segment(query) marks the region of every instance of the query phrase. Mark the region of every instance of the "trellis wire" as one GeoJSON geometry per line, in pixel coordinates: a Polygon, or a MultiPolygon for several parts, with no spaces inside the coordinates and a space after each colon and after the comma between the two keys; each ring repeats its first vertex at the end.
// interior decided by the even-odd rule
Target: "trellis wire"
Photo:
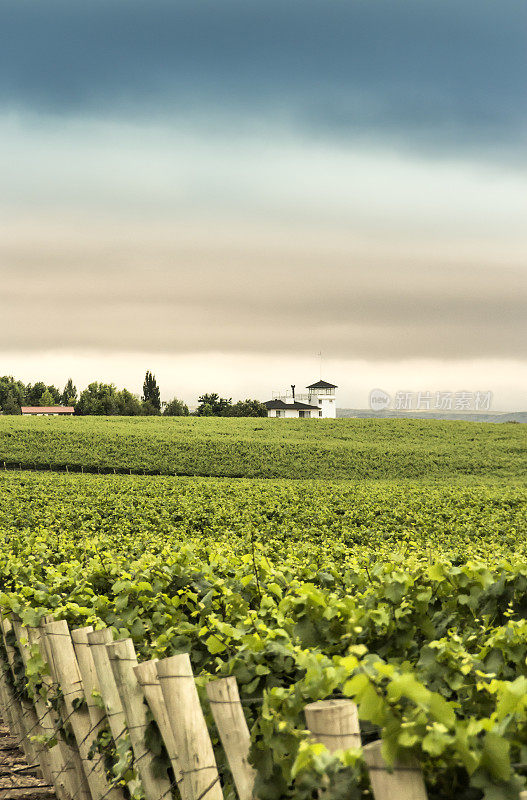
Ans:
{"type": "MultiPolygon", "coordinates": [[[[83,648],[103,647],[124,712],[121,729],[113,726],[112,739],[118,743],[125,736],[131,736],[134,754],[131,765],[142,777],[140,785],[146,800],[167,800],[174,790],[184,800],[222,800],[223,795],[210,738],[198,697],[188,654],[151,662],[148,671],[140,670],[131,639],[115,641],[102,631],[91,633],[79,629],[83,648]],[[147,722],[145,711],[150,696],[154,718],[156,705],[161,701],[166,705],[160,730],[165,732],[174,779],[165,778],[151,781],[142,767],[154,758],[143,742],[147,722]]],[[[119,716],[122,712],[102,711],[99,719],[89,724],[83,675],[79,669],[71,636],[65,622],[55,623],[48,618],[42,628],[41,655],[45,661],[55,660],[48,688],[60,688],[58,695],[66,712],[51,707],[49,699],[45,701],[48,713],[53,710],[59,720],[53,729],[59,735],[68,721],[74,724],[75,751],[82,754],[77,763],[77,788],[67,796],[67,800],[106,800],[117,792],[121,795],[122,778],[106,776],[106,787],[102,783],[100,756],[87,768],[87,742],[97,729],[106,729],[112,715],[119,716]],[[80,700],[80,705],[72,702],[73,695],[80,700]]],[[[240,699],[235,677],[211,680],[207,687],[208,699],[240,800],[253,800],[255,772],[248,762],[250,738],[242,706],[260,706],[265,698],[261,696],[240,699]]],[[[361,746],[356,705],[348,699],[333,698],[306,706],[306,726],[312,737],[332,751],[361,746]]],[[[428,800],[422,774],[417,763],[397,763],[388,768],[381,755],[380,740],[364,746],[363,750],[375,800],[428,800]]],[[[72,762],[66,762],[61,771],[52,774],[56,791],[61,772],[70,770],[72,762]]],[[[24,732],[26,739],[47,716],[37,714],[35,726],[24,732]]],[[[1,712],[7,717],[6,696],[0,692],[1,712]]],[[[25,691],[20,688],[10,703],[20,703],[25,691]]],[[[62,786],[60,800],[65,796],[62,786]]]]}

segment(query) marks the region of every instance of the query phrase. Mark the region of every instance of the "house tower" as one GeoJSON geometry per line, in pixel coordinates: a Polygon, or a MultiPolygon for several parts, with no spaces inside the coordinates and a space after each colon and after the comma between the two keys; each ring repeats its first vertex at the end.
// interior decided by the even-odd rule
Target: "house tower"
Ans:
{"type": "Polygon", "coordinates": [[[319,417],[334,419],[336,418],[336,405],[335,390],[337,386],[321,379],[320,380],[306,387],[309,393],[309,404],[319,407],[319,417]]]}

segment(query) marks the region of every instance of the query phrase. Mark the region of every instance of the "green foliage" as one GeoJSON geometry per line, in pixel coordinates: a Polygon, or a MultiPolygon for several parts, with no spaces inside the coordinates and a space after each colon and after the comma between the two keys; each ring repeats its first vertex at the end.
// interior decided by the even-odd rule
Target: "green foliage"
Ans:
{"type": "Polygon", "coordinates": [[[116,393],[117,407],[117,414],[121,416],[137,416],[143,413],[142,405],[136,396],[132,395],[127,389],[123,389],[116,393]]]}
{"type": "Polygon", "coordinates": [[[264,404],[257,400],[251,399],[247,399],[241,402],[241,400],[234,404],[230,410],[230,416],[237,417],[267,417],[267,410],[264,404]]]}
{"type": "Polygon", "coordinates": [[[61,396],[59,391],[54,385],[47,385],[40,381],[33,385],[29,384],[25,388],[25,403],[30,406],[55,405],[60,404],[60,398],[61,396]]]}
{"type": "MultiPolygon", "coordinates": [[[[304,421],[291,420],[284,426],[271,419],[232,419],[196,417],[129,418],[117,419],[74,418],[69,420],[4,416],[0,418],[0,460],[49,466],[55,464],[87,469],[101,468],[148,471],[170,474],[301,479],[405,479],[473,483],[489,478],[525,480],[527,441],[524,426],[419,420],[365,420],[355,419],[304,421]]],[[[119,414],[119,403],[115,387],[93,383],[81,396],[77,409],[80,414],[119,414]]]]}
{"type": "Polygon", "coordinates": [[[55,406],[55,400],[53,395],[47,387],[39,399],[38,405],[46,407],[47,406],[55,406]]]}
{"type": "MultiPolygon", "coordinates": [[[[407,482],[401,485],[379,481],[349,482],[285,481],[123,476],[91,476],[1,471],[0,476],[0,531],[9,539],[18,537],[20,531],[57,537],[102,536],[111,543],[122,535],[133,537],[145,550],[157,536],[176,547],[189,538],[199,537],[204,542],[223,542],[246,550],[251,536],[271,554],[298,562],[299,574],[304,576],[303,559],[320,558],[322,579],[329,588],[334,580],[331,573],[322,567],[326,559],[344,568],[350,560],[364,559],[370,572],[384,556],[405,558],[419,553],[428,559],[441,557],[461,565],[467,558],[488,560],[490,552],[494,558],[527,558],[527,543],[521,532],[527,528],[527,490],[522,487],[487,486],[455,487],[407,482]]],[[[396,601],[406,589],[394,578],[390,592],[396,601]]],[[[475,598],[465,591],[460,601],[474,609],[475,598]]],[[[447,661],[449,655],[437,649],[429,656],[447,661]]],[[[442,567],[435,565],[433,574],[442,577],[442,567]]],[[[505,607],[512,597],[505,597],[505,607]]]]}
{"type": "Polygon", "coordinates": [[[7,401],[9,403],[9,407],[13,409],[13,402],[19,407],[24,404],[25,398],[25,387],[23,383],[15,380],[12,376],[4,376],[0,378],[0,408],[6,413],[18,413],[11,410],[7,411],[5,407],[7,401]]]}
{"type": "Polygon", "coordinates": [[[174,398],[166,404],[162,414],[165,416],[189,416],[189,411],[188,406],[182,401],[177,398],[174,398]]]}
{"type": "Polygon", "coordinates": [[[94,382],[87,387],[81,394],[78,402],[75,407],[76,413],[85,416],[138,416],[144,413],[143,404],[125,388],[118,392],[114,384],[105,384],[94,382]]]}
{"type": "Polygon", "coordinates": [[[232,398],[227,399],[221,397],[216,393],[210,393],[199,396],[199,405],[196,411],[196,416],[237,417],[267,417],[267,412],[266,408],[260,401],[252,399],[241,400],[232,405],[232,398]]]}
{"type": "Polygon", "coordinates": [[[147,371],[144,379],[142,401],[147,409],[153,409],[152,413],[150,410],[145,411],[147,414],[160,412],[161,406],[160,391],[156,381],[155,377],[151,372],[147,371]]]}
{"type": "MultiPolygon", "coordinates": [[[[121,419],[0,419],[0,460],[230,476],[198,478],[0,472],[0,608],[19,614],[26,625],[36,625],[45,613],[68,621],[71,627],[108,625],[117,636],[132,636],[141,660],[189,651],[209,724],[213,725],[202,687],[211,676],[235,675],[251,733],[250,759],[257,771],[256,795],[262,800],[372,799],[360,749],[332,754],[308,738],[303,713],[306,703],[330,697],[351,697],[358,705],[364,743],[381,736],[387,761],[416,757],[422,764],[430,800],[516,800],[527,776],[527,505],[524,428],[515,426],[405,421],[322,420],[313,425],[292,421],[285,428],[265,419],[146,418],[121,419]]],[[[109,772],[119,784],[134,777],[129,741],[114,742],[105,730],[91,746],[104,754],[109,772]]],[[[135,397],[95,383],[85,402],[142,408],[135,397]]],[[[24,674],[16,677],[19,691],[42,692],[45,663],[33,651],[24,674]]],[[[147,734],[161,771],[168,764],[154,725],[147,734]]],[[[217,756],[226,798],[234,797],[231,777],[219,746],[217,756]]]]}
{"type": "Polygon", "coordinates": [[[21,415],[21,408],[14,395],[10,390],[5,397],[3,404],[3,413],[6,415],[21,415]]]}
{"type": "Polygon", "coordinates": [[[76,390],[70,378],[62,394],[55,386],[46,384],[40,381],[26,386],[20,381],[16,381],[10,376],[0,377],[0,410],[9,415],[20,414],[21,405],[38,406],[50,406],[62,404],[73,405],[76,398],[76,390]]]}
{"type": "Polygon", "coordinates": [[[145,416],[158,416],[160,413],[159,409],[155,406],[149,401],[143,401],[141,404],[141,413],[145,416]]]}
{"type": "Polygon", "coordinates": [[[71,378],[69,378],[65,386],[60,399],[62,405],[69,406],[74,406],[77,400],[77,389],[73,382],[71,378]]]}
{"type": "MultiPolygon", "coordinates": [[[[358,703],[364,741],[381,736],[387,760],[415,755],[423,766],[430,800],[516,799],[524,783],[527,748],[527,549],[521,532],[526,529],[527,494],[523,486],[435,486],[416,483],[273,481],[76,476],[0,472],[0,607],[20,614],[24,623],[34,625],[48,612],[74,626],[110,625],[118,636],[132,636],[141,660],[189,651],[200,686],[211,676],[236,675],[251,732],[251,760],[257,770],[256,795],[263,800],[312,798],[315,788],[328,800],[372,797],[359,749],[333,755],[308,740],[302,711],[308,702],[331,697],[351,697],[358,703]]],[[[131,773],[129,747],[117,752],[109,739],[102,743],[116,779],[127,780],[131,773]]],[[[26,679],[34,687],[43,665],[33,656],[26,679]]],[[[231,778],[218,750],[221,773],[228,795],[231,778]]],[[[159,747],[154,728],[148,733],[154,747],[159,747]]]]}
{"type": "Polygon", "coordinates": [[[221,398],[217,393],[206,393],[199,397],[199,404],[195,414],[198,416],[216,416],[220,417],[225,416],[230,416],[232,405],[232,399],[221,398]]]}
{"type": "Polygon", "coordinates": [[[30,406],[36,406],[40,405],[40,399],[46,390],[47,388],[43,382],[39,381],[34,384],[28,384],[25,390],[25,402],[30,406]]]}
{"type": "Polygon", "coordinates": [[[116,387],[112,384],[105,384],[97,382],[92,382],[85,390],[81,392],[79,400],[76,406],[76,413],[83,415],[113,415],[118,413],[118,407],[116,387]]]}

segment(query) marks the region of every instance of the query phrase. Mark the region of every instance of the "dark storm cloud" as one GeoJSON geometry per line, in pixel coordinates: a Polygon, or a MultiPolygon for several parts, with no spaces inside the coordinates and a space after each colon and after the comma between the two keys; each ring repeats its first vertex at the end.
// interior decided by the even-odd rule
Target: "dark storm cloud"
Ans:
{"type": "Polygon", "coordinates": [[[117,0],[5,0],[0,3],[1,24],[0,71],[0,101],[7,107],[51,113],[167,117],[179,119],[195,116],[206,121],[244,117],[256,124],[271,116],[315,134],[348,137],[375,137],[427,148],[482,148],[504,158],[526,139],[527,103],[525,90],[527,5],[521,0],[299,0],[117,0]]]}

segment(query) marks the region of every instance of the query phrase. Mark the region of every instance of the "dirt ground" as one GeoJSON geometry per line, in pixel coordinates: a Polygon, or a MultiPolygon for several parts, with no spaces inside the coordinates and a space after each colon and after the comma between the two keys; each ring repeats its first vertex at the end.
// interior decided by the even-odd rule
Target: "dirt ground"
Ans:
{"type": "Polygon", "coordinates": [[[17,744],[16,739],[10,735],[8,728],[0,720],[0,800],[55,800],[54,789],[38,776],[38,771],[35,766],[27,764],[23,751],[17,744]]]}

